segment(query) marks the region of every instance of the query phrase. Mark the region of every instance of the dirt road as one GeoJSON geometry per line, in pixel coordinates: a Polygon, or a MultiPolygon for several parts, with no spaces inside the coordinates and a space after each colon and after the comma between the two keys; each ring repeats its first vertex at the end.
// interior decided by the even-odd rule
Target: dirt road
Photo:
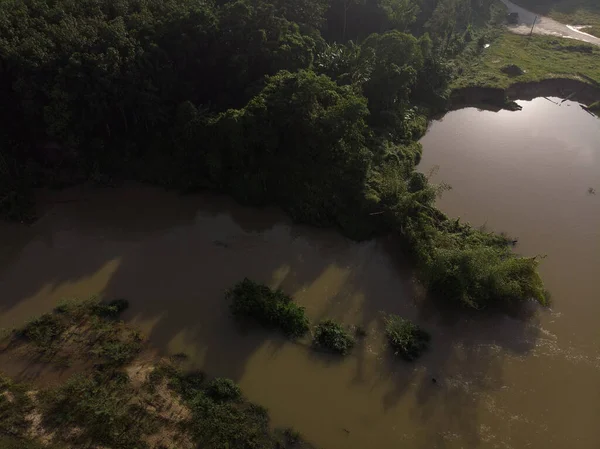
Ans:
{"type": "Polygon", "coordinates": [[[537,34],[553,35],[565,38],[575,39],[600,46],[600,38],[585,33],[583,28],[581,31],[576,28],[578,24],[566,25],[547,17],[537,15],[515,4],[508,0],[501,0],[507,7],[509,11],[518,13],[519,17],[518,25],[509,25],[508,29],[513,32],[519,34],[529,34],[532,26],[536,17],[535,26],[533,32],[537,34]]]}

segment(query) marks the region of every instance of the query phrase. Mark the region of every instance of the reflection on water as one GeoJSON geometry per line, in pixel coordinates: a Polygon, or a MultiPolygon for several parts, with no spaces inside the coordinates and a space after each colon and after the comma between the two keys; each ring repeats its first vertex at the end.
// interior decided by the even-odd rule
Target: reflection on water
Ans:
{"type": "Polygon", "coordinates": [[[530,406],[548,426],[548,447],[561,447],[569,434],[574,437],[574,447],[600,447],[600,432],[595,424],[600,418],[598,370],[600,363],[600,335],[597,322],[600,310],[600,196],[593,192],[600,190],[600,120],[583,111],[578,104],[556,98],[519,102],[524,109],[519,112],[502,111],[495,113],[466,109],[454,112],[432,126],[422,142],[425,149],[420,168],[427,173],[437,166],[433,181],[449,183],[453,188],[438,201],[438,206],[449,215],[498,232],[505,232],[520,239],[516,251],[526,255],[545,255],[540,271],[553,299],[552,313],[541,315],[542,334],[532,355],[536,357],[546,357],[563,367],[557,370],[549,366],[541,371],[525,368],[520,374],[530,382],[522,381],[525,406],[515,407],[514,413],[530,406]]]}
{"type": "MultiPolygon", "coordinates": [[[[395,248],[393,239],[353,243],[332,232],[293,225],[277,211],[243,208],[220,196],[177,196],[150,188],[131,186],[113,190],[70,190],[41,199],[47,206],[42,219],[31,227],[1,225],[0,240],[3,249],[0,259],[0,328],[19,325],[31,316],[51,309],[61,298],[99,293],[109,297],[127,297],[132,305],[125,318],[142,327],[156,346],[166,352],[188,352],[195,364],[211,374],[230,377],[239,382],[249,398],[269,408],[275,425],[293,426],[323,449],[359,449],[375,447],[440,448],[537,447],[562,448],[578,437],[577,448],[596,448],[600,433],[594,424],[600,416],[597,402],[589,400],[600,391],[596,385],[600,369],[591,329],[586,347],[571,338],[577,327],[566,328],[572,314],[587,298],[556,299],[557,308],[529,321],[506,317],[476,316],[437,309],[427,302],[395,248]],[[245,276],[282,288],[296,297],[314,322],[327,317],[365,327],[369,333],[346,359],[311,352],[304,344],[291,343],[266,332],[238,328],[231,320],[223,291],[245,276]],[[381,312],[395,312],[414,319],[433,332],[433,348],[413,366],[391,358],[382,341],[381,312]]],[[[445,126],[447,135],[455,132],[457,111],[435,125],[425,139],[425,164],[440,164],[440,178],[448,175],[469,144],[453,148],[456,156],[445,163],[436,142],[453,142],[439,133],[445,126]]],[[[536,253],[545,250],[530,243],[519,220],[504,229],[521,237],[523,251],[536,253]]],[[[486,114],[472,114],[468,117],[479,130],[478,117],[491,120],[486,114]]],[[[573,287],[565,278],[553,282],[567,291],[573,287]]],[[[488,149],[492,128],[486,127],[488,149]]],[[[443,201],[457,194],[458,186],[443,201]]]]}

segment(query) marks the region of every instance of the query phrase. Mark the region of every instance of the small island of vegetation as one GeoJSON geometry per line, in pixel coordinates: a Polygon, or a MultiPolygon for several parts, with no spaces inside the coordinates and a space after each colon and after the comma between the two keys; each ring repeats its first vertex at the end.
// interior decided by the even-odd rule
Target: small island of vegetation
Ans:
{"type": "Polygon", "coordinates": [[[309,331],[309,321],[305,314],[304,309],[296,304],[291,297],[280,290],[273,290],[268,287],[245,278],[226,293],[226,298],[231,301],[231,310],[234,316],[241,318],[250,318],[266,328],[277,328],[290,338],[300,338],[309,331]]]}
{"type": "Polygon", "coordinates": [[[390,315],[385,318],[385,328],[389,343],[395,354],[408,361],[412,361],[418,358],[422,353],[428,349],[431,336],[417,325],[406,319],[395,315],[390,315]]]}
{"type": "Polygon", "coordinates": [[[77,366],[75,374],[62,383],[44,386],[16,383],[5,375],[0,375],[0,444],[3,449],[55,449],[101,447],[128,449],[150,449],[167,448],[190,449],[198,447],[208,448],[307,449],[311,447],[293,429],[272,429],[267,410],[245,399],[239,387],[229,379],[218,378],[208,381],[203,373],[185,370],[180,367],[183,357],[157,358],[139,332],[119,321],[116,314],[122,301],[104,304],[95,299],[70,301],[5,336],[1,343],[3,353],[21,361],[43,364],[49,371],[77,366]]]}
{"type": "Polygon", "coordinates": [[[351,350],[355,343],[355,341],[351,334],[345,330],[343,326],[331,320],[326,320],[321,322],[315,327],[314,338],[314,344],[317,348],[343,355],[346,355],[351,350]]]}

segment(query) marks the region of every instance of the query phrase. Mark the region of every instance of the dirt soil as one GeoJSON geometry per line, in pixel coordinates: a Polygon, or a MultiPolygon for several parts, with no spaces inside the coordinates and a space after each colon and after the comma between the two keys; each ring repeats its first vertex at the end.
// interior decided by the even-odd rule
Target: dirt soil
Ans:
{"type": "Polygon", "coordinates": [[[508,25],[509,30],[517,34],[529,34],[535,19],[535,25],[533,32],[537,34],[552,35],[565,38],[574,39],[600,46],[600,38],[584,33],[585,29],[578,30],[578,24],[566,25],[544,16],[540,16],[517,5],[508,0],[500,0],[507,6],[509,13],[515,12],[518,13],[518,23],[513,25],[508,25]]]}

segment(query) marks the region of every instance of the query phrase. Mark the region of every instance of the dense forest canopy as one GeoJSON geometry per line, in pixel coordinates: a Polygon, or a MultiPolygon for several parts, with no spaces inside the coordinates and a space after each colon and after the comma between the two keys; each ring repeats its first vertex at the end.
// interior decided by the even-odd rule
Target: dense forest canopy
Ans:
{"type": "Polygon", "coordinates": [[[128,178],[189,192],[204,189],[226,192],[248,205],[277,204],[298,221],[325,226],[334,226],[353,238],[366,238],[382,232],[398,232],[415,258],[428,285],[436,292],[475,307],[499,300],[546,299],[536,269],[538,260],[513,257],[504,239],[449,220],[433,207],[436,189],[414,170],[422,152],[417,140],[424,133],[430,113],[444,106],[453,69],[450,58],[476,38],[477,30],[495,17],[491,0],[221,0],[4,0],[0,5],[0,172],[0,211],[7,218],[26,219],[30,215],[32,186],[61,186],[86,181],[104,183],[128,178]]]}

